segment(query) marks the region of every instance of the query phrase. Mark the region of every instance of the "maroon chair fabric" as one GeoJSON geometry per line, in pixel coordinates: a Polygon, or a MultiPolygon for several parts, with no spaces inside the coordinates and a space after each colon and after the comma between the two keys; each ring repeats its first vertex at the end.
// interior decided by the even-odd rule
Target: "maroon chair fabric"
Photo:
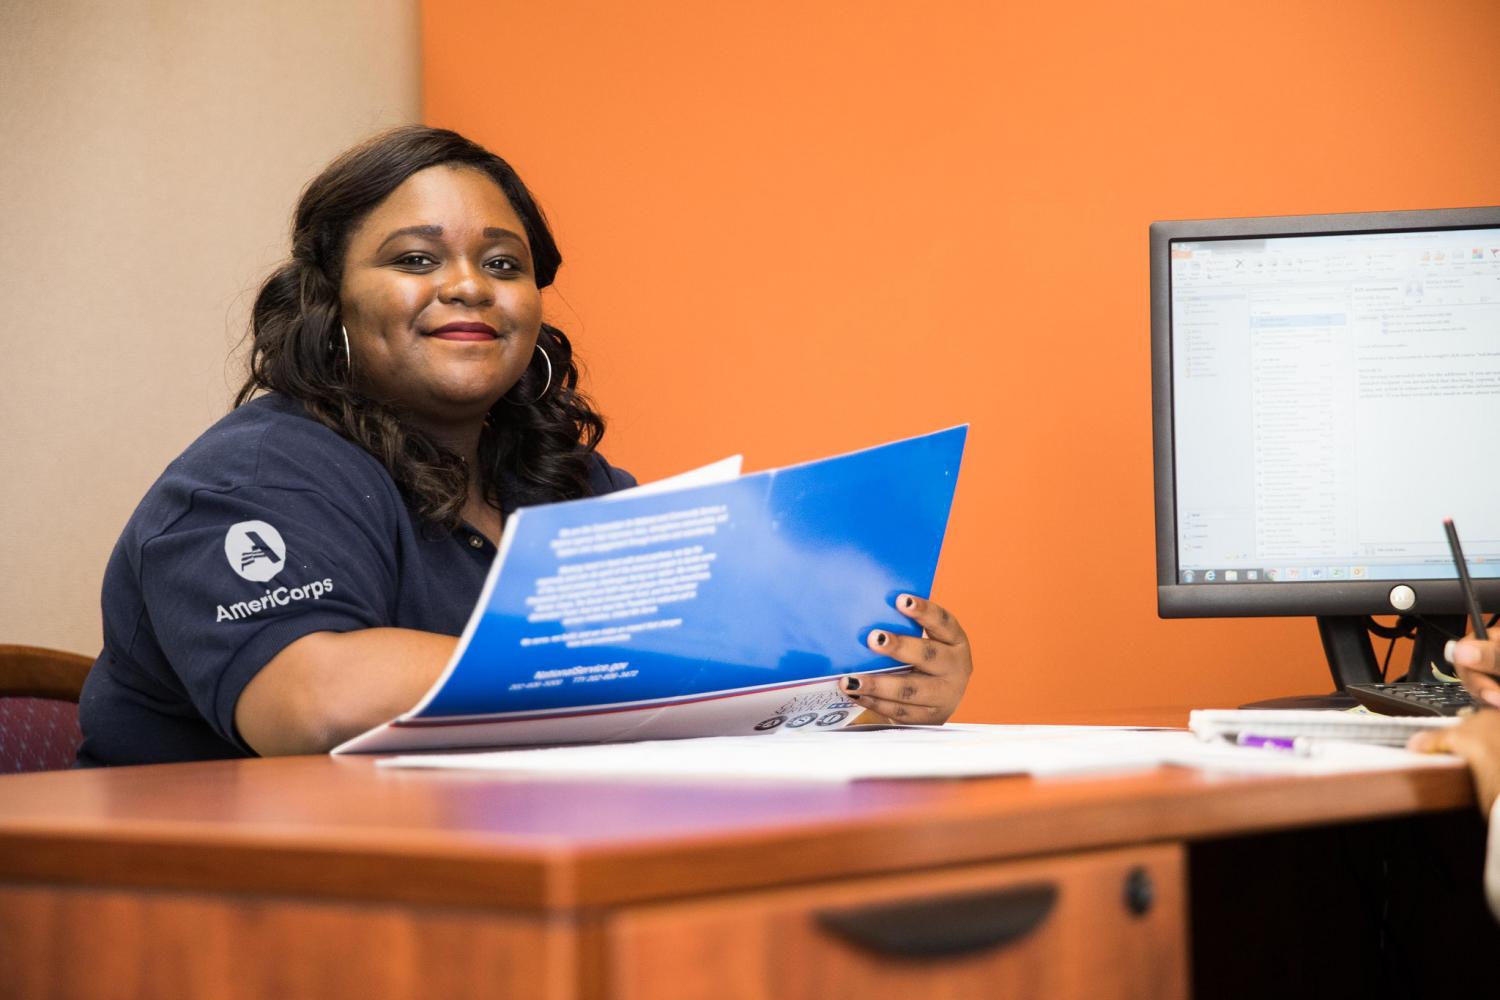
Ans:
{"type": "Polygon", "coordinates": [[[74,765],[76,753],[82,741],[78,718],[78,701],[92,660],[82,655],[35,646],[0,644],[0,774],[69,768],[74,765]]]}
{"type": "Polygon", "coordinates": [[[71,768],[74,763],[77,750],[82,740],[76,703],[49,698],[29,697],[0,697],[0,774],[71,768]]]}

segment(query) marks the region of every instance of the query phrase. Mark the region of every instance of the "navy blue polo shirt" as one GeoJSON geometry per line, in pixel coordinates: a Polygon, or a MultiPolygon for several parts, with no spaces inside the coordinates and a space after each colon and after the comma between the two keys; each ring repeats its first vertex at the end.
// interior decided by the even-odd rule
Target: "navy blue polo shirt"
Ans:
{"type": "MultiPolygon", "coordinates": [[[[79,713],[84,737],[78,760],[85,766],[253,756],[232,722],[239,695],[257,672],[292,641],[313,632],[395,627],[461,635],[496,553],[493,544],[468,527],[449,533],[425,524],[410,513],[390,475],[373,456],[307,415],[301,403],[272,393],[238,408],[214,425],[165,470],[129,520],[106,568],[102,596],[104,645],[84,687],[79,713]]],[[[599,495],[632,486],[635,479],[594,456],[590,486],[599,495]]],[[[516,507],[517,490],[502,498],[506,514],[516,507]]]]}

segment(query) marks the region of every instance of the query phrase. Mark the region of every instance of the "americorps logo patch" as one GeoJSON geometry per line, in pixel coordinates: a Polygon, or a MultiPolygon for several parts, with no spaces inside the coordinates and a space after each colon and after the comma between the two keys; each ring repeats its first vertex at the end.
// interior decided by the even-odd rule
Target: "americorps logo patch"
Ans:
{"type": "Polygon", "coordinates": [[[286,547],[281,535],[274,527],[264,521],[253,520],[236,523],[227,531],[224,546],[226,557],[232,569],[242,578],[256,582],[264,582],[274,578],[286,565],[286,547]]]}

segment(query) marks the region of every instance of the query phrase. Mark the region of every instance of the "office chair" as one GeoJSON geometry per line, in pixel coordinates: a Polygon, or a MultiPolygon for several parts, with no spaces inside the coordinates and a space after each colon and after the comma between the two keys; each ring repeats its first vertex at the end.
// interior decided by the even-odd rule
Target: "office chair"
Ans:
{"type": "Polygon", "coordinates": [[[89,658],[76,654],[32,646],[0,644],[0,774],[71,768],[82,738],[78,720],[78,703],[84,679],[93,663],[89,658]]]}

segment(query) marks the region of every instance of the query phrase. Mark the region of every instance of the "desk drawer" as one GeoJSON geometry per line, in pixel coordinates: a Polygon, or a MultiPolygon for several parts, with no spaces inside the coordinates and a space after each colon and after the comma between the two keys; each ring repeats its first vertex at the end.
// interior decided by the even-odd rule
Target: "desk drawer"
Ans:
{"type": "Polygon", "coordinates": [[[1187,993],[1182,849],[1164,845],[849,882],[628,910],[610,919],[606,932],[606,974],[610,996],[632,1000],[883,997],[941,1000],[972,997],[1075,998],[1179,998],[1187,993]]]}

